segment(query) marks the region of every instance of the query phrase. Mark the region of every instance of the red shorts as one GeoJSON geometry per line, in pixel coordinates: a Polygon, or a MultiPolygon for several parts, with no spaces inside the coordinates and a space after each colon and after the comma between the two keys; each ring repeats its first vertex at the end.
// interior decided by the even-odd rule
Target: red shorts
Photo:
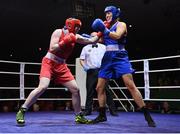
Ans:
{"type": "Polygon", "coordinates": [[[42,77],[46,77],[52,80],[55,80],[53,81],[57,84],[62,84],[69,81],[74,80],[74,77],[67,66],[67,64],[63,63],[56,63],[56,62],[44,57],[42,61],[41,69],[40,74],[40,78],[42,77]]]}

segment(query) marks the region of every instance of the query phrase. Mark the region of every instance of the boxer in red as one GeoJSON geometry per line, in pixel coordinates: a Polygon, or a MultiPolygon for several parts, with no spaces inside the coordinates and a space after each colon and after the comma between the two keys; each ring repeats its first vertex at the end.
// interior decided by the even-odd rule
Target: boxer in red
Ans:
{"type": "Polygon", "coordinates": [[[97,36],[90,38],[86,38],[78,34],[77,34],[80,29],[81,25],[82,25],[80,20],[75,18],[68,18],[66,20],[64,28],[60,29],[57,29],[53,32],[51,37],[49,49],[47,53],[42,60],[40,75],[40,78],[38,87],[33,90],[29,95],[24,103],[19,110],[16,115],[16,120],[18,124],[23,124],[25,123],[25,119],[24,117],[25,113],[32,104],[36,102],[37,98],[47,89],[49,85],[51,80],[53,80],[56,84],[60,84],[68,88],[69,90],[72,94],[72,102],[75,114],[75,122],[78,123],[87,124],[89,121],[83,115],[81,111],[81,106],[80,95],[78,87],[76,82],[66,63],[66,60],[69,56],[73,50],[75,43],[83,44],[87,44],[94,43],[98,41],[99,37],[97,36]]]}

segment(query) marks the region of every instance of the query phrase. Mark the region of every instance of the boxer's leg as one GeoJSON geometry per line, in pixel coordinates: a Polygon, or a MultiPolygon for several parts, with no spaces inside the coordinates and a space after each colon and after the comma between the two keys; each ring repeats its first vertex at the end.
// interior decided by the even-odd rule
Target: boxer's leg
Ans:
{"type": "Polygon", "coordinates": [[[23,124],[25,123],[25,119],[24,117],[25,113],[31,105],[35,102],[36,102],[37,99],[47,88],[49,86],[50,80],[51,79],[43,77],[40,79],[39,86],[32,91],[29,95],[25,102],[17,113],[16,116],[16,120],[18,124],[23,124]]]}
{"type": "Polygon", "coordinates": [[[71,80],[71,81],[64,83],[63,85],[69,89],[69,90],[72,94],[72,102],[74,110],[76,116],[75,117],[75,122],[77,123],[88,124],[90,121],[86,119],[83,115],[82,111],[81,110],[81,103],[79,90],[77,86],[77,84],[75,80],[71,80]]]}

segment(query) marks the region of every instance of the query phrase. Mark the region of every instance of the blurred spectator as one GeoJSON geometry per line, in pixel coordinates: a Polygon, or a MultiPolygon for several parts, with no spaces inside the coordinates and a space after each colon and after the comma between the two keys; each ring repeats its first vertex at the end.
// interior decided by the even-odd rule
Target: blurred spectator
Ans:
{"type": "Polygon", "coordinates": [[[173,83],[175,87],[176,86],[180,86],[180,81],[178,79],[174,79],[173,83]]]}
{"type": "Polygon", "coordinates": [[[162,103],[161,113],[171,113],[173,111],[170,110],[170,106],[168,102],[166,102],[166,101],[162,103]]]}
{"type": "Polygon", "coordinates": [[[33,111],[36,112],[40,110],[40,108],[38,104],[36,103],[34,104],[33,105],[33,111]]]}
{"type": "Polygon", "coordinates": [[[171,81],[169,77],[168,77],[166,73],[162,73],[162,75],[160,75],[159,79],[158,77],[158,82],[159,86],[166,86],[170,85],[171,81]]]}
{"type": "Polygon", "coordinates": [[[10,108],[6,105],[4,105],[3,108],[3,112],[10,112],[9,109],[10,108]]]}
{"type": "Polygon", "coordinates": [[[65,104],[65,110],[68,111],[72,110],[71,103],[71,101],[66,101],[65,104]]]}

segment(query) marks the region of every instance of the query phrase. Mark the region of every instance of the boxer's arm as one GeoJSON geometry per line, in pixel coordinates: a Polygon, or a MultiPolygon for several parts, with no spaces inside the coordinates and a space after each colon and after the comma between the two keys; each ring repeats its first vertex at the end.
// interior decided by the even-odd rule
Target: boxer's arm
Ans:
{"type": "Polygon", "coordinates": [[[51,36],[50,45],[49,50],[52,51],[56,51],[60,50],[59,45],[59,38],[61,37],[62,31],[61,29],[58,29],[54,31],[51,36]]]}
{"type": "Polygon", "coordinates": [[[118,39],[119,39],[123,36],[127,34],[127,28],[125,23],[121,22],[119,22],[117,26],[117,28],[115,32],[110,32],[109,36],[113,39],[117,40],[118,39]]]}
{"type": "Polygon", "coordinates": [[[76,34],[76,43],[83,44],[93,44],[98,42],[99,38],[100,37],[96,36],[89,38],[84,37],[78,34],[76,34]]]}

